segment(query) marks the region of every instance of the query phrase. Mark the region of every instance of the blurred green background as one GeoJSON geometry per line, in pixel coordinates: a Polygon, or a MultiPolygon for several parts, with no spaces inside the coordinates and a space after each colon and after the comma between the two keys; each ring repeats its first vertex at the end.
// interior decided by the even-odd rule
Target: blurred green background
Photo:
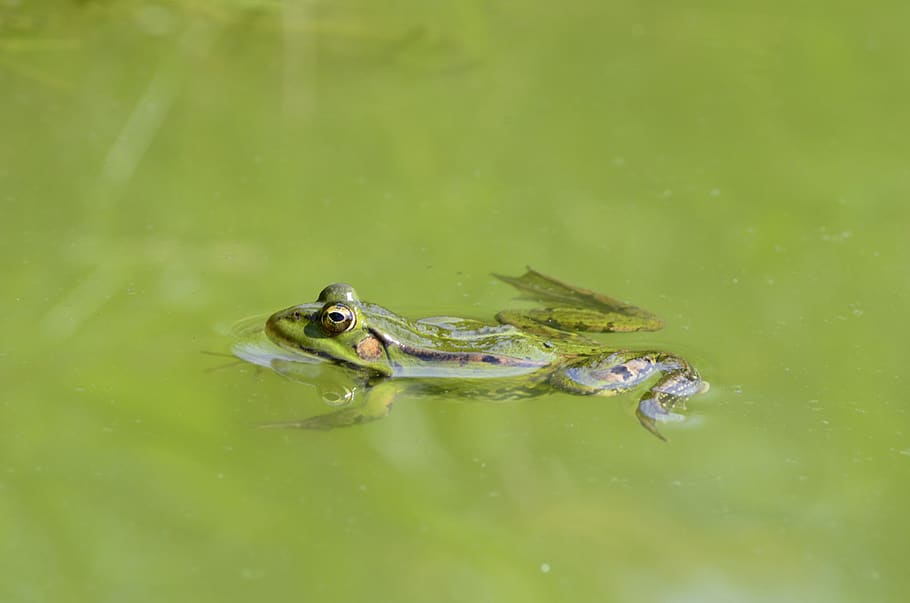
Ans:
{"type": "Polygon", "coordinates": [[[907,3],[655,2],[359,1],[36,2],[8,0],[0,6],[0,520],[0,601],[904,601],[907,595],[910,471],[907,366],[910,83],[907,3]],[[313,299],[326,283],[349,280],[365,298],[411,316],[446,312],[484,318],[511,304],[512,292],[488,273],[520,274],[525,265],[642,305],[668,319],[664,332],[609,338],[623,345],[664,348],[686,355],[712,384],[712,392],[692,399],[685,424],[666,427],[669,445],[646,434],[632,416],[636,398],[590,399],[558,394],[516,405],[401,399],[387,421],[327,434],[255,430],[256,422],[304,417],[327,409],[310,388],[226,359],[234,320],[313,299]]]}

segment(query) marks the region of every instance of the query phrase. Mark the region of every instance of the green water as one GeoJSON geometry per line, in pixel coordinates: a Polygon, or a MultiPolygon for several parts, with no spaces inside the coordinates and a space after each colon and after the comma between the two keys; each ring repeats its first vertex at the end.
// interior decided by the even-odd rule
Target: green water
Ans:
{"type": "Polygon", "coordinates": [[[906,377],[910,192],[907,3],[652,3],[402,2],[5,2],[0,10],[0,392],[0,601],[903,601],[909,593],[910,430],[906,377]],[[616,343],[677,351],[697,365],[713,390],[691,400],[686,423],[665,427],[669,445],[646,434],[633,418],[635,398],[595,399],[558,394],[514,405],[400,398],[388,420],[327,433],[256,430],[262,421],[300,418],[327,410],[312,389],[225,358],[234,321],[311,299],[329,282],[349,280],[363,297],[409,315],[453,313],[483,318],[511,304],[512,292],[488,273],[519,274],[526,265],[650,308],[668,321],[660,333],[614,337],[616,343]]]}

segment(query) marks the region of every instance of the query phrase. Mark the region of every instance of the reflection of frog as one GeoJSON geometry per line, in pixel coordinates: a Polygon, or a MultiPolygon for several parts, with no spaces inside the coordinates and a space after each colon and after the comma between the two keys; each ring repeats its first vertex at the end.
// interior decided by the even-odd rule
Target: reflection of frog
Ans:
{"type": "Polygon", "coordinates": [[[271,315],[265,326],[267,337],[284,349],[283,360],[299,357],[300,362],[327,361],[351,368],[355,385],[345,391],[345,408],[285,425],[303,428],[324,429],[374,420],[386,415],[395,395],[405,387],[420,385],[422,391],[444,392],[449,395],[495,399],[528,397],[556,390],[581,395],[610,396],[632,389],[658,373],[661,378],[643,394],[635,413],[644,427],[663,440],[655,421],[682,418],[672,410],[683,406],[685,399],[709,388],[689,362],[669,352],[614,350],[577,333],[658,330],[663,323],[649,312],[597,293],[566,284],[532,270],[521,277],[496,276],[519,289],[525,298],[543,302],[547,308],[499,312],[496,323],[449,317],[433,317],[413,321],[359,299],[352,286],[337,283],[324,288],[316,302],[291,307],[271,315]],[[351,394],[363,391],[363,399],[351,394]]]}

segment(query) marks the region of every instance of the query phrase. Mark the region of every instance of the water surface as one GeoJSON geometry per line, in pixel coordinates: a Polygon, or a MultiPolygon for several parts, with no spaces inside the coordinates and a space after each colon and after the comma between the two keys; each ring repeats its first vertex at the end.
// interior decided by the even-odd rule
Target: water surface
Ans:
{"type": "Polygon", "coordinates": [[[48,7],[12,2],[0,9],[0,250],[2,319],[0,425],[0,598],[4,601],[394,600],[399,601],[902,601],[910,588],[906,574],[910,448],[906,387],[908,168],[906,5],[892,2],[869,7],[774,3],[646,7],[636,3],[399,3],[391,10],[365,3],[87,2],[48,7]],[[668,320],[663,332],[611,338],[618,345],[665,348],[687,356],[713,385],[710,393],[691,399],[686,423],[666,427],[669,445],[646,434],[633,418],[635,398],[591,399],[559,394],[515,405],[404,398],[381,423],[327,433],[256,430],[259,422],[297,418],[328,410],[312,389],[226,358],[233,321],[313,299],[324,285],[345,279],[365,298],[411,316],[446,313],[485,318],[513,303],[511,290],[488,273],[519,274],[525,265],[642,305],[668,320]]]}

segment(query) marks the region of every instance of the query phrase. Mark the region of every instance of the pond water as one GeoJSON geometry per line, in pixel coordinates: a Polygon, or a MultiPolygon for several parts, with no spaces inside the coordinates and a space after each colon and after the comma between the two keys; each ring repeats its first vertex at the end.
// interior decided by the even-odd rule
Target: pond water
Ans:
{"type": "Polygon", "coordinates": [[[906,4],[691,3],[685,7],[635,3],[409,2],[199,2],[5,2],[0,11],[0,263],[2,270],[0,368],[0,600],[5,601],[899,601],[906,600],[910,489],[910,426],[906,388],[910,190],[906,4]],[[514,293],[489,273],[521,274],[525,265],[641,305],[667,319],[664,331],[603,337],[606,344],[671,350],[689,358],[713,387],[690,401],[685,422],[664,427],[669,444],[648,435],[634,420],[635,397],[587,398],[558,393],[521,403],[501,404],[403,396],[385,421],[329,432],[255,429],[258,423],[304,417],[328,410],[313,388],[229,358],[235,321],[313,299],[325,284],[348,280],[367,299],[409,316],[449,314],[486,318],[514,303],[514,293]]]}

